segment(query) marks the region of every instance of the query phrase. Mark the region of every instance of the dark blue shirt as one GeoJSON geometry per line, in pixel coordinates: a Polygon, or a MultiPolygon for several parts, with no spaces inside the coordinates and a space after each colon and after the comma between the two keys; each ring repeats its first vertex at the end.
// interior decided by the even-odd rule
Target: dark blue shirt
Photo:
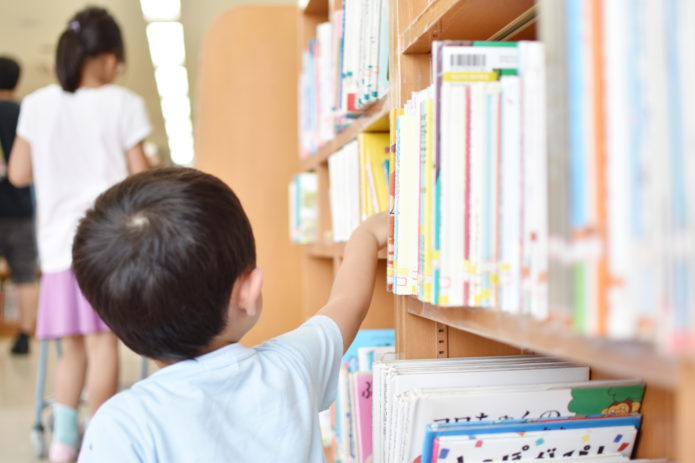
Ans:
{"type": "MultiPolygon", "coordinates": [[[[31,192],[29,187],[19,188],[15,188],[6,177],[0,181],[0,219],[5,218],[31,218],[34,213],[31,192]]],[[[10,154],[15,137],[20,108],[19,104],[12,101],[0,100],[0,144],[6,162],[9,166],[9,160],[10,154]]]]}

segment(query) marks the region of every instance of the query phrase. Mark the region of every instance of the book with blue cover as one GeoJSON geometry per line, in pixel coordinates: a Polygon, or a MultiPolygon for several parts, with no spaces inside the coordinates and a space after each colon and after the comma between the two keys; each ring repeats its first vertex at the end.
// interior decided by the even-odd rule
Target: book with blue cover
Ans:
{"type": "Polygon", "coordinates": [[[599,416],[576,418],[570,417],[524,421],[512,421],[497,423],[439,423],[428,425],[423,451],[422,463],[446,463],[496,461],[566,458],[579,456],[618,455],[629,457],[632,452],[639,427],[641,418],[637,413],[623,416],[599,416]]]}

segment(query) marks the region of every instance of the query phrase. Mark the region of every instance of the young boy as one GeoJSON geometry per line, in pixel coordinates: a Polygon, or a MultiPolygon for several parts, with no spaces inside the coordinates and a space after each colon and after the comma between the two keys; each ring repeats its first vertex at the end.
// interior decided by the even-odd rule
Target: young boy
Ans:
{"type": "Polygon", "coordinates": [[[73,245],[73,269],[85,296],[118,337],[135,352],[154,359],[163,368],[103,404],[89,424],[80,452],[80,462],[324,462],[317,413],[330,406],[335,397],[340,358],[350,345],[368,309],[373,289],[378,251],[386,242],[387,221],[384,214],[369,218],[352,234],[326,306],[300,327],[251,349],[237,342],[258,322],[262,308],[262,270],[257,268],[253,232],[240,203],[230,188],[213,176],[188,168],[167,168],[136,174],[104,192],[80,223],[73,245]]]}

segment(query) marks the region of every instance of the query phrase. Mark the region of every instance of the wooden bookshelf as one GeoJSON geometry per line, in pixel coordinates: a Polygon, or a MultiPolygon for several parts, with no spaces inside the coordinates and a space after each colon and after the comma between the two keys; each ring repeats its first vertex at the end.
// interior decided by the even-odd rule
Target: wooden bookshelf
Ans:
{"type": "MultiPolygon", "coordinates": [[[[571,329],[558,321],[539,321],[527,316],[474,308],[444,308],[425,304],[409,296],[394,296],[385,290],[385,281],[377,282],[366,328],[396,327],[396,351],[404,358],[426,358],[541,353],[590,365],[593,378],[641,378],[647,385],[643,407],[643,421],[635,454],[639,458],[662,458],[683,463],[695,463],[695,440],[689,438],[695,428],[695,360],[682,358],[658,351],[651,344],[584,337],[573,333],[571,329]]],[[[540,20],[534,0],[389,0],[390,54],[389,70],[390,94],[319,150],[317,154],[301,162],[300,171],[316,171],[319,175],[320,243],[304,247],[304,291],[307,310],[327,297],[333,273],[342,258],[343,245],[330,243],[327,158],[362,131],[387,129],[389,110],[403,107],[413,91],[419,91],[430,85],[430,52],[432,40],[514,40],[535,39],[540,20]]],[[[340,0],[323,0],[321,8],[312,0],[299,16],[301,48],[314,33],[316,23],[329,20],[330,12],[340,7],[340,0]]]]}
{"type": "MultiPolygon", "coordinates": [[[[643,407],[643,421],[635,454],[638,458],[663,458],[685,462],[695,462],[695,443],[689,438],[695,425],[695,361],[657,351],[653,344],[584,337],[574,334],[570,328],[558,322],[536,320],[528,316],[503,313],[491,309],[438,307],[423,303],[411,296],[395,296],[395,316],[397,351],[405,358],[419,358],[511,354],[533,352],[546,354],[590,365],[593,378],[617,377],[642,379],[647,385],[643,407]]],[[[392,108],[401,108],[413,93],[430,85],[430,53],[432,40],[512,40],[535,39],[539,19],[533,0],[390,0],[391,47],[390,68],[392,108]]]]}
{"type": "MultiPolygon", "coordinates": [[[[392,106],[389,93],[368,107],[331,140],[319,148],[317,152],[299,162],[299,172],[313,171],[317,173],[319,186],[319,238],[317,243],[301,246],[303,256],[302,265],[304,317],[311,316],[327,301],[335,273],[343,258],[345,243],[336,243],[332,241],[331,216],[329,193],[328,158],[346,144],[364,132],[389,132],[388,114],[392,106]]],[[[394,328],[393,305],[393,297],[385,291],[386,285],[386,250],[380,252],[378,276],[369,312],[362,326],[368,329],[394,328]]],[[[301,54],[311,38],[315,37],[317,24],[328,21],[331,13],[342,6],[341,0],[310,0],[304,9],[300,9],[298,16],[299,43],[297,59],[301,64],[301,54]]]]}
{"type": "Polygon", "coordinates": [[[257,263],[264,271],[264,315],[259,322],[244,338],[243,344],[254,345],[294,328],[302,322],[302,302],[301,279],[296,270],[301,264],[301,252],[287,240],[288,202],[278,200],[286,197],[288,185],[299,164],[294,147],[297,143],[297,63],[293,55],[297,37],[296,6],[240,6],[224,12],[211,25],[205,37],[201,58],[195,133],[196,149],[195,168],[215,174],[232,187],[242,203],[253,228],[257,249],[257,263]]]}

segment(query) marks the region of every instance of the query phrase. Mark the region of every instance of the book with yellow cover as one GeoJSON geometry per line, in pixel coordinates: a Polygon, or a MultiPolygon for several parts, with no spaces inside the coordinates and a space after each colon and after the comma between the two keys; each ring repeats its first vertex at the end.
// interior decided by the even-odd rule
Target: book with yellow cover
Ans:
{"type": "Polygon", "coordinates": [[[360,172],[361,214],[363,219],[378,212],[387,211],[389,204],[388,181],[387,181],[390,152],[390,137],[388,132],[376,132],[372,133],[362,133],[358,135],[358,141],[360,157],[360,172]]]}

